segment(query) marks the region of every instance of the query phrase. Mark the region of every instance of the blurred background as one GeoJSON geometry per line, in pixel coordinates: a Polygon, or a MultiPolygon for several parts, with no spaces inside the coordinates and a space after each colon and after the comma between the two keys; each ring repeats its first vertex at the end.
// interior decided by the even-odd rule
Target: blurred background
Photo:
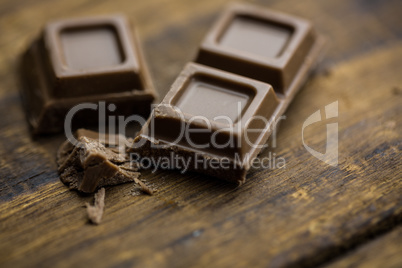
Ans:
{"type": "MultiPolygon", "coordinates": [[[[0,51],[1,55],[0,78],[9,85],[13,84],[10,67],[15,65],[16,58],[49,20],[101,14],[122,13],[134,24],[139,32],[143,47],[158,91],[164,96],[171,84],[186,62],[191,61],[195,56],[203,37],[226,4],[233,1],[225,0],[195,1],[183,0],[151,0],[143,1],[129,0],[97,1],[81,0],[56,1],[46,0],[0,0],[0,51]]],[[[383,1],[379,0],[327,1],[310,0],[306,1],[288,0],[262,1],[248,1],[262,6],[306,18],[312,21],[318,32],[324,34],[328,39],[328,47],[323,66],[329,68],[339,62],[369,51],[401,38],[402,32],[400,13],[402,9],[401,1],[395,0],[383,1]]],[[[4,94],[8,90],[0,89],[0,94],[4,94]]]]}

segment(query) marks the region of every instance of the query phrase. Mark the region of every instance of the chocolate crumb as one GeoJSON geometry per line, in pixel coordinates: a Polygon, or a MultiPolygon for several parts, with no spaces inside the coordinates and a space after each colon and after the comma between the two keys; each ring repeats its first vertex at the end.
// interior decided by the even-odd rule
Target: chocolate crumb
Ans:
{"type": "Polygon", "coordinates": [[[153,195],[155,191],[147,186],[141,181],[139,179],[135,179],[135,181],[139,186],[140,184],[141,190],[141,191],[149,195],[153,195]]]}
{"type": "Polygon", "coordinates": [[[79,130],[76,134],[78,143],[74,145],[68,140],[62,144],[57,153],[57,162],[61,181],[67,185],[72,189],[87,193],[95,192],[98,188],[109,185],[115,185],[128,182],[134,182],[139,177],[138,166],[130,162],[125,151],[125,146],[118,142],[123,139],[118,135],[114,137],[110,135],[103,139],[97,139],[99,133],[83,130],[79,130]]]}
{"type": "Polygon", "coordinates": [[[86,203],[87,212],[88,216],[89,219],[92,223],[97,225],[101,223],[102,218],[104,211],[105,188],[101,188],[94,196],[94,204],[93,206],[88,203],[86,203]]]}

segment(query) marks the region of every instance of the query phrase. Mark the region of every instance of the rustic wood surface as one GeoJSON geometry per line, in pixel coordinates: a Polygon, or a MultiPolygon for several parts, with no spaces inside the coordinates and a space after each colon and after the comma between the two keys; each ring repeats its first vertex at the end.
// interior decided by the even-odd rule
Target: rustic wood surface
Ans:
{"type": "Polygon", "coordinates": [[[327,268],[336,267],[383,267],[385,263],[387,267],[396,267],[394,268],[402,267],[402,259],[400,256],[401,252],[400,250],[400,246],[402,239],[402,228],[398,226],[398,228],[387,234],[379,238],[372,241],[368,242],[364,245],[352,251],[338,260],[336,260],[328,265],[327,268]]]}
{"type": "MultiPolygon", "coordinates": [[[[344,266],[400,266],[402,247],[400,227],[402,220],[402,127],[402,36],[401,1],[298,1],[294,0],[272,1],[256,1],[261,5],[310,19],[328,39],[328,49],[323,62],[289,108],[278,135],[277,147],[263,152],[262,157],[273,153],[286,159],[286,167],[281,169],[255,169],[250,172],[247,183],[239,188],[201,175],[172,172],[143,172],[141,178],[159,191],[154,195],[131,196],[133,185],[128,184],[106,189],[106,206],[102,224],[96,227],[88,223],[84,203],[92,202],[93,196],[83,196],[68,190],[58,179],[55,162],[55,152],[64,139],[63,135],[49,136],[34,140],[30,137],[20,103],[16,70],[17,57],[38,33],[45,22],[51,19],[98,14],[123,13],[137,26],[158,91],[162,97],[184,65],[194,57],[203,36],[228,0],[180,1],[153,0],[143,1],[99,1],[78,0],[60,1],[38,0],[1,0],[0,6],[0,267],[104,266],[171,267],[205,266],[222,267],[280,267],[325,265],[344,266]],[[313,157],[303,146],[301,138],[302,125],[309,115],[335,101],[339,104],[339,159],[339,166],[331,167],[313,157]]],[[[324,121],[306,130],[305,142],[318,150],[324,150],[326,137],[324,121]]]]}

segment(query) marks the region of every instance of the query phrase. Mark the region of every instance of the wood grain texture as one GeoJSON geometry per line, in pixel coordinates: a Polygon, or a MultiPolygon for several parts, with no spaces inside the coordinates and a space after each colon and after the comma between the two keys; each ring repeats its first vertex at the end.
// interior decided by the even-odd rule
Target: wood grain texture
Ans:
{"type": "Polygon", "coordinates": [[[385,264],[389,267],[402,267],[401,249],[402,245],[402,228],[398,226],[398,228],[387,234],[373,241],[369,242],[363,246],[351,252],[345,256],[333,262],[326,266],[327,268],[336,267],[381,267],[385,264]]]}
{"type": "Polygon", "coordinates": [[[397,268],[402,266],[401,250],[402,238],[402,228],[400,226],[391,232],[373,241],[368,243],[344,256],[342,258],[338,259],[326,266],[327,268],[336,267],[383,267],[385,263],[386,267],[393,267],[397,268]]]}
{"type": "MultiPolygon", "coordinates": [[[[262,158],[274,153],[286,159],[286,167],[282,169],[255,169],[250,172],[247,183],[239,188],[201,175],[144,171],[141,178],[159,190],[154,196],[132,196],[129,184],[106,189],[105,212],[101,226],[88,225],[84,203],[92,201],[92,196],[83,196],[69,191],[58,179],[55,162],[55,152],[64,139],[63,135],[49,136],[34,140],[30,137],[20,104],[15,68],[18,55],[36,35],[46,21],[56,18],[119,12],[128,16],[138,28],[158,91],[162,97],[184,65],[194,57],[202,38],[227,1],[170,1],[160,0],[138,1],[97,1],[79,0],[61,1],[3,0],[0,4],[0,182],[0,267],[58,266],[62,267],[95,265],[110,266],[166,267],[170,266],[273,267],[312,266],[328,262],[336,257],[342,262],[342,254],[365,243],[374,235],[379,236],[402,223],[401,117],[402,111],[402,32],[400,14],[402,1],[257,1],[262,5],[311,19],[319,32],[327,35],[329,46],[323,63],[289,108],[278,135],[277,146],[264,152],[262,158]],[[335,101],[339,103],[339,162],[338,167],[331,167],[310,155],[303,146],[301,138],[302,125],[309,115],[335,101]]],[[[305,142],[319,151],[325,151],[325,121],[305,130],[305,142]]],[[[401,252],[401,243],[391,243],[392,252],[401,252]]],[[[401,260],[398,255],[389,266],[401,260]]],[[[384,236],[385,241],[395,239],[384,236]]]]}

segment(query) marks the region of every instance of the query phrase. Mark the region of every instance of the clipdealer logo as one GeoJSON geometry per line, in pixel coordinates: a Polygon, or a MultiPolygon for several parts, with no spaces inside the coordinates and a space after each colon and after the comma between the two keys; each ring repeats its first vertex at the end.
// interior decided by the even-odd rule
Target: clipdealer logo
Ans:
{"type": "MultiPolygon", "coordinates": [[[[116,116],[106,116],[107,112],[113,112],[117,107],[113,104],[106,105],[105,102],[99,102],[99,104],[91,103],[82,103],[72,108],[67,115],[65,119],[65,133],[67,138],[75,145],[79,145],[72,132],[71,125],[74,115],[79,111],[85,109],[97,110],[99,114],[99,128],[100,138],[105,138],[106,132],[108,128],[108,134],[125,134],[127,123],[134,123],[141,125],[145,125],[146,119],[137,115],[133,115],[126,118],[122,116],[118,116],[116,120],[116,116]],[[118,125],[118,129],[114,128],[117,120],[118,125]]],[[[325,153],[318,152],[307,145],[305,141],[304,131],[309,126],[318,122],[338,117],[338,100],[325,106],[322,118],[321,111],[317,110],[306,119],[303,124],[301,133],[302,137],[302,142],[307,151],[315,157],[320,160],[331,166],[338,166],[338,123],[327,123],[326,128],[327,135],[326,142],[326,148],[325,153]]],[[[252,166],[258,168],[284,168],[286,164],[285,159],[269,152],[269,157],[266,159],[255,158],[252,162],[252,166]]],[[[273,131],[270,139],[272,148],[277,147],[276,140],[277,123],[281,120],[287,119],[284,115],[273,121],[265,122],[266,125],[272,127],[273,131]]],[[[188,160],[175,159],[174,163],[183,163],[184,166],[188,167],[188,160]]],[[[172,161],[158,161],[160,162],[150,161],[156,166],[160,166],[161,163],[166,163],[172,161]]],[[[126,138],[123,142],[126,147],[133,145],[126,138]]],[[[246,163],[248,158],[247,157],[241,162],[246,163]]],[[[268,146],[268,144],[264,144],[262,148],[268,146]]],[[[230,143],[225,145],[234,146],[230,143]]],[[[139,156],[136,154],[137,162],[139,156]]],[[[255,143],[250,145],[257,146],[255,143]]],[[[184,138],[190,138],[185,135],[184,138]]],[[[186,132],[186,127],[183,131],[186,132]]],[[[240,156],[238,162],[240,162],[240,156]]]]}
{"type": "Polygon", "coordinates": [[[307,118],[303,124],[302,129],[302,141],[304,146],[308,152],[318,159],[324,162],[329,165],[334,167],[338,165],[338,123],[327,123],[326,126],[326,148],[325,153],[318,152],[310,147],[305,143],[304,136],[304,132],[305,128],[313,124],[324,120],[328,120],[332,118],[338,118],[338,100],[325,106],[324,111],[324,118],[322,118],[320,109],[316,111],[307,118]]]}

